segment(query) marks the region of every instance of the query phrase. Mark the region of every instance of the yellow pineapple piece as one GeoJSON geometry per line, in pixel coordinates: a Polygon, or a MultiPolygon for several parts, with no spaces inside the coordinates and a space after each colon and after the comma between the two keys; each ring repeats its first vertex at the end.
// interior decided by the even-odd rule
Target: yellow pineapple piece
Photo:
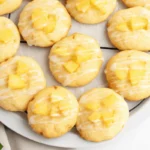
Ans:
{"type": "Polygon", "coordinates": [[[129,28],[127,23],[125,22],[126,23],[122,23],[116,26],[116,30],[123,32],[129,31],[129,28]]]}
{"type": "Polygon", "coordinates": [[[13,32],[9,29],[0,29],[0,42],[5,43],[7,43],[13,39],[13,32]]]}
{"type": "Polygon", "coordinates": [[[83,62],[85,62],[89,60],[90,58],[91,60],[91,56],[87,56],[75,55],[77,56],[73,56],[72,59],[74,61],[79,64],[83,62]]]}
{"type": "Polygon", "coordinates": [[[110,107],[116,103],[117,101],[117,97],[113,94],[112,94],[108,96],[101,101],[102,105],[108,108],[109,107],[110,107]]]}
{"type": "Polygon", "coordinates": [[[6,0],[0,0],[0,4],[4,3],[6,0]]]}
{"type": "Polygon", "coordinates": [[[42,9],[40,8],[36,8],[38,9],[34,9],[32,13],[32,14],[31,18],[32,16],[33,27],[36,29],[40,30],[43,29],[46,25],[47,27],[48,19],[48,13],[42,9]]]}
{"type": "Polygon", "coordinates": [[[106,127],[110,127],[114,122],[115,120],[114,116],[114,112],[102,112],[101,114],[101,118],[103,122],[106,127]]]}
{"type": "Polygon", "coordinates": [[[47,102],[43,102],[41,103],[36,103],[33,110],[33,113],[39,115],[48,115],[50,110],[50,105],[49,107],[47,102]]]}
{"type": "Polygon", "coordinates": [[[48,17],[48,21],[46,26],[45,26],[43,30],[44,30],[45,33],[50,33],[54,31],[56,27],[56,16],[54,15],[49,15],[48,17]]]}
{"type": "Polygon", "coordinates": [[[9,74],[8,83],[8,87],[15,90],[16,89],[22,89],[26,87],[27,86],[26,83],[19,75],[11,74],[10,76],[9,74]]]}
{"type": "Polygon", "coordinates": [[[68,101],[62,100],[64,101],[60,101],[59,104],[59,109],[61,114],[65,116],[69,115],[69,111],[70,111],[72,107],[70,103],[68,101]]]}
{"type": "Polygon", "coordinates": [[[53,52],[53,54],[63,57],[65,57],[69,55],[69,52],[67,48],[56,48],[53,52]]]}
{"type": "Polygon", "coordinates": [[[93,111],[99,109],[100,108],[100,104],[97,102],[89,102],[89,103],[85,105],[85,108],[93,111]]]}
{"type": "Polygon", "coordinates": [[[16,73],[19,75],[26,73],[29,71],[29,68],[27,64],[22,61],[19,61],[17,64],[17,68],[16,73]]]}
{"type": "Polygon", "coordinates": [[[54,91],[51,95],[50,98],[50,99],[52,103],[56,103],[62,101],[63,99],[63,97],[57,94],[58,93],[54,91]]]}
{"type": "Polygon", "coordinates": [[[65,62],[64,67],[66,70],[67,71],[70,73],[72,73],[76,72],[79,67],[79,63],[78,65],[77,63],[73,61],[70,61],[66,63],[65,62]]]}
{"type": "Polygon", "coordinates": [[[34,20],[33,26],[34,28],[40,30],[44,28],[47,24],[47,18],[45,17],[41,18],[40,18],[35,21],[34,20]]]}
{"type": "Polygon", "coordinates": [[[93,51],[92,53],[92,50],[89,50],[81,46],[77,46],[75,50],[75,54],[77,55],[73,56],[72,60],[73,59],[76,63],[80,63],[79,64],[88,60],[91,59],[93,51]]]}
{"type": "Polygon", "coordinates": [[[96,0],[91,0],[91,4],[96,8],[100,10],[103,14],[106,14],[107,11],[105,7],[107,3],[106,1],[96,0]]]}
{"type": "Polygon", "coordinates": [[[100,112],[93,112],[88,118],[88,120],[94,123],[98,122],[99,120],[100,122],[101,114],[100,112]]]}
{"type": "Polygon", "coordinates": [[[131,19],[128,24],[129,24],[129,26],[132,31],[137,30],[145,29],[146,31],[148,28],[148,22],[147,18],[141,17],[135,17],[131,19]]]}
{"type": "Polygon", "coordinates": [[[70,101],[63,100],[59,102],[59,110],[64,111],[69,110],[71,107],[70,103],[68,102],[70,101]]]}
{"type": "Polygon", "coordinates": [[[126,80],[128,76],[128,70],[122,69],[116,69],[115,72],[116,77],[120,80],[126,80]]]}
{"type": "Polygon", "coordinates": [[[56,105],[52,105],[50,112],[50,116],[53,117],[59,117],[60,116],[59,109],[56,105]]]}
{"type": "Polygon", "coordinates": [[[79,0],[77,4],[76,5],[76,9],[79,11],[84,13],[87,12],[90,7],[90,1],[88,0],[83,0],[81,1],[79,0]]]}
{"type": "Polygon", "coordinates": [[[137,61],[139,62],[132,63],[130,66],[129,74],[129,78],[131,85],[136,85],[142,80],[145,75],[146,71],[145,68],[145,64],[146,66],[145,62],[141,61],[137,61]]]}

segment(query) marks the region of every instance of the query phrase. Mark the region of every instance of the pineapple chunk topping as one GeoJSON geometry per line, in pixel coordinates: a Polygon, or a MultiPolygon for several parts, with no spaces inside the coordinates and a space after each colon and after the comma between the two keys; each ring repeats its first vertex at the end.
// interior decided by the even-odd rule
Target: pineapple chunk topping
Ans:
{"type": "Polygon", "coordinates": [[[35,104],[35,106],[33,110],[33,113],[41,115],[44,115],[49,116],[54,118],[57,117],[65,116],[69,115],[69,113],[72,108],[70,102],[66,100],[65,101],[63,96],[60,95],[63,95],[59,93],[59,95],[55,92],[57,91],[53,91],[53,92],[50,96],[50,100],[49,98],[45,100],[35,104]]]}
{"type": "Polygon", "coordinates": [[[128,77],[128,70],[122,69],[116,69],[115,72],[116,77],[120,80],[126,80],[128,77]]]}
{"type": "Polygon", "coordinates": [[[69,52],[67,48],[58,48],[54,50],[53,53],[53,54],[64,57],[69,55],[69,52]]]}
{"type": "Polygon", "coordinates": [[[57,105],[56,107],[56,104],[52,106],[50,112],[50,116],[53,117],[59,117],[60,115],[59,110],[57,105]]]}
{"type": "Polygon", "coordinates": [[[129,21],[122,23],[121,23],[118,25],[116,27],[117,30],[122,32],[131,31],[129,30],[133,31],[140,30],[145,29],[143,30],[148,30],[148,19],[144,17],[135,17],[131,18],[129,21]]]}
{"type": "Polygon", "coordinates": [[[129,26],[132,31],[144,29],[147,30],[148,28],[148,20],[146,18],[142,17],[136,17],[132,18],[129,22],[129,26]]]}
{"type": "Polygon", "coordinates": [[[100,108],[100,104],[97,102],[89,102],[91,103],[87,103],[85,106],[86,109],[94,111],[99,109],[100,108]]]}
{"type": "Polygon", "coordinates": [[[63,115],[65,116],[68,115],[68,112],[71,108],[70,103],[68,101],[62,100],[56,103],[52,104],[52,107],[50,112],[50,116],[55,117],[57,117],[63,115]]]}
{"type": "Polygon", "coordinates": [[[110,127],[114,122],[115,121],[114,114],[113,112],[102,112],[101,117],[101,118],[103,122],[106,127],[110,127]]]}
{"type": "Polygon", "coordinates": [[[118,25],[117,24],[116,29],[119,31],[124,32],[129,31],[129,28],[127,23],[122,23],[118,25]]]}
{"type": "Polygon", "coordinates": [[[0,42],[5,43],[7,43],[13,39],[13,32],[9,29],[0,29],[0,42]]]}
{"type": "Polygon", "coordinates": [[[92,123],[96,123],[102,120],[103,124],[107,127],[110,127],[114,122],[115,121],[114,112],[93,112],[88,118],[88,120],[92,122],[92,123]]]}
{"type": "Polygon", "coordinates": [[[87,49],[81,46],[77,46],[75,50],[75,55],[73,56],[73,60],[77,63],[79,64],[88,60],[91,59],[92,51],[91,50],[87,50],[87,49]]]}
{"type": "Polygon", "coordinates": [[[11,74],[10,76],[9,74],[8,83],[8,87],[14,90],[26,88],[27,84],[26,83],[19,75],[11,74]]]}
{"type": "Polygon", "coordinates": [[[48,115],[49,113],[49,107],[47,102],[44,102],[40,103],[36,103],[34,107],[33,112],[34,114],[43,115],[48,115]]]}
{"type": "Polygon", "coordinates": [[[99,122],[101,117],[101,113],[99,112],[93,112],[88,118],[88,120],[94,123],[99,122]]]}
{"type": "Polygon", "coordinates": [[[17,64],[17,68],[16,73],[19,75],[26,73],[29,71],[29,66],[28,68],[27,64],[22,61],[19,61],[17,64]]]}
{"type": "Polygon", "coordinates": [[[56,16],[54,15],[49,15],[48,12],[47,12],[44,10],[40,8],[35,9],[33,10],[31,18],[33,23],[33,27],[38,30],[42,30],[46,33],[50,33],[53,32],[56,27],[56,16]]]}
{"type": "Polygon", "coordinates": [[[87,12],[90,7],[90,1],[88,0],[79,0],[77,4],[76,5],[76,9],[80,12],[84,13],[87,12]]]}
{"type": "Polygon", "coordinates": [[[56,16],[54,15],[49,15],[48,17],[48,21],[46,26],[45,26],[43,30],[44,30],[44,32],[48,34],[49,33],[53,32],[55,30],[56,26],[56,16]]]}
{"type": "Polygon", "coordinates": [[[55,91],[51,94],[50,99],[51,103],[56,103],[61,101],[65,99],[63,97],[58,95],[56,91],[55,91]]]}
{"type": "Polygon", "coordinates": [[[112,94],[108,96],[101,101],[102,105],[108,108],[112,106],[118,101],[117,97],[113,94],[112,94]]]}
{"type": "Polygon", "coordinates": [[[78,65],[77,63],[73,61],[70,61],[64,64],[64,68],[65,68],[67,72],[72,73],[76,72],[79,67],[79,63],[78,65]]]}
{"type": "Polygon", "coordinates": [[[136,85],[142,80],[145,75],[146,71],[145,68],[145,64],[146,66],[145,62],[139,61],[138,62],[132,63],[130,66],[129,74],[129,78],[131,85],[136,85]]]}
{"type": "Polygon", "coordinates": [[[106,14],[107,11],[105,7],[107,3],[106,1],[96,0],[91,0],[91,4],[96,8],[100,10],[102,14],[106,14]]]}
{"type": "Polygon", "coordinates": [[[101,0],[79,0],[77,4],[76,5],[76,9],[80,12],[84,13],[88,11],[90,8],[94,6],[94,8],[95,8],[101,11],[103,15],[104,14],[106,13],[106,8],[105,7],[107,3],[105,2],[107,1],[102,2],[101,0]]]}

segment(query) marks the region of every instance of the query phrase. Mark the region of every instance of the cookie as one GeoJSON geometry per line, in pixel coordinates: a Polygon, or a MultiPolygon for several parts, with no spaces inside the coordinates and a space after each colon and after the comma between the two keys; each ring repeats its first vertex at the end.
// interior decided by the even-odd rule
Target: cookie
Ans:
{"type": "Polygon", "coordinates": [[[112,44],[120,50],[134,50],[149,51],[150,49],[150,22],[150,11],[147,9],[143,7],[132,7],[134,8],[130,8],[122,10],[121,10],[115,13],[113,17],[109,20],[108,25],[108,35],[112,44]]]}
{"type": "Polygon", "coordinates": [[[128,50],[130,51],[124,51],[117,54],[110,59],[107,65],[105,72],[108,83],[110,88],[114,89],[114,90],[128,100],[135,101],[142,100],[150,96],[150,55],[146,53],[138,51],[132,50],[128,50]]]}
{"type": "Polygon", "coordinates": [[[11,111],[25,111],[29,102],[34,96],[35,94],[44,88],[45,88],[46,84],[46,81],[42,71],[40,67],[37,63],[36,61],[29,57],[21,56],[17,56],[12,58],[7,61],[0,64],[0,107],[2,107],[4,109],[11,111]]]}
{"type": "Polygon", "coordinates": [[[49,59],[49,64],[52,75],[54,76],[56,80],[64,86],[77,87],[85,85],[92,81],[98,74],[102,64],[103,59],[102,58],[102,53],[100,49],[100,47],[96,40],[89,36],[77,33],[67,37],[55,44],[52,48],[50,52],[49,59]]]}
{"type": "Polygon", "coordinates": [[[125,5],[129,7],[142,6],[150,6],[150,0],[122,0],[125,5]]]}
{"type": "Polygon", "coordinates": [[[81,136],[83,138],[89,141],[98,142],[111,139],[115,137],[122,129],[127,121],[129,116],[129,111],[128,106],[124,99],[122,97],[112,90],[107,88],[95,88],[91,90],[90,90],[82,95],[79,100],[79,104],[80,110],[76,125],[77,129],[81,136]]]}
{"type": "Polygon", "coordinates": [[[24,39],[30,46],[48,47],[52,45],[67,35],[69,30],[71,26],[71,18],[64,6],[57,0],[35,0],[28,3],[23,10],[20,15],[19,22],[19,24],[18,24],[20,32],[24,39]]]}
{"type": "Polygon", "coordinates": [[[0,15],[2,15],[10,13],[14,11],[19,8],[22,2],[22,0],[0,0],[0,15]]]}
{"type": "Polygon", "coordinates": [[[15,55],[19,47],[20,43],[20,36],[17,28],[13,22],[9,19],[5,17],[0,17],[0,63],[15,55]]]}
{"type": "Polygon", "coordinates": [[[66,3],[66,7],[72,17],[76,20],[81,23],[90,24],[96,24],[105,21],[111,13],[112,13],[116,6],[116,0],[67,0],[66,3]]]}
{"type": "Polygon", "coordinates": [[[72,129],[75,124],[76,124],[77,116],[79,108],[77,100],[73,94],[71,92],[64,88],[59,86],[54,86],[47,88],[39,92],[29,104],[28,109],[28,117],[29,123],[33,130],[37,133],[42,135],[47,138],[54,138],[59,137],[63,135],[72,129]]]}

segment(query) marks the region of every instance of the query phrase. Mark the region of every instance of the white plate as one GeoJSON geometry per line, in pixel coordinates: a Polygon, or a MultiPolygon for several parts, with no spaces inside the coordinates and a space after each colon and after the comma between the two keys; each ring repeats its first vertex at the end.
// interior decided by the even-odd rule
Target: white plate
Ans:
{"type": "MultiPolygon", "coordinates": [[[[132,130],[132,134],[133,132],[133,127],[135,131],[137,125],[138,125],[141,120],[146,118],[146,116],[144,112],[150,111],[148,107],[147,108],[145,102],[142,102],[145,106],[144,105],[144,109],[137,108],[138,111],[135,112],[133,116],[131,116],[127,125],[125,128],[117,137],[110,141],[105,142],[97,143],[88,142],[79,137],[79,136],[76,131],[75,128],[71,131],[65,135],[59,138],[55,139],[46,139],[43,137],[33,132],[29,126],[26,118],[26,114],[24,113],[15,113],[6,111],[2,109],[0,109],[0,121],[5,125],[17,133],[32,140],[45,144],[53,146],[62,147],[72,148],[83,147],[95,146],[98,145],[103,148],[110,150],[109,147],[113,146],[113,147],[118,143],[122,143],[125,141],[129,140],[129,137],[132,130]],[[140,118],[141,115],[144,118],[140,118]]],[[[103,67],[100,72],[97,78],[94,80],[89,84],[83,87],[79,88],[67,88],[70,90],[78,97],[84,92],[92,88],[97,87],[107,87],[107,83],[105,79],[104,72],[105,65],[106,63],[109,59],[111,57],[118,52],[116,49],[115,51],[113,47],[110,43],[107,36],[106,35],[106,22],[100,24],[94,25],[85,25],[78,23],[75,21],[73,21],[73,25],[71,30],[70,33],[78,32],[86,34],[91,36],[97,39],[101,45],[105,61],[104,62],[103,67]]],[[[47,80],[47,84],[48,86],[55,85],[59,85],[54,79],[51,75],[48,65],[48,60],[49,48],[45,48],[29,47],[26,43],[22,42],[21,41],[20,51],[19,49],[18,55],[23,55],[32,57],[36,60],[38,61],[44,72],[47,80]]],[[[22,9],[22,7],[28,3],[29,1],[25,0],[24,1],[21,8],[15,12],[8,16],[17,24],[19,14],[22,9]]],[[[128,102],[128,103],[130,110],[132,110],[140,104],[142,105],[141,102],[132,102],[128,102]]],[[[122,4],[118,4],[116,10],[123,8],[122,4]]]]}

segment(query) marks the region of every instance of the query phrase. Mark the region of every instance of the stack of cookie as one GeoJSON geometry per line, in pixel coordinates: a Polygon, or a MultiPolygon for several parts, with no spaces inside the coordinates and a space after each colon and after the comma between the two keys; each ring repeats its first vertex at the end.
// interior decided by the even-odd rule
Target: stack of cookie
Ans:
{"type": "MultiPolygon", "coordinates": [[[[148,10],[149,0],[137,0],[133,1],[129,0],[122,0],[128,7],[136,7],[118,11],[114,14],[108,22],[108,35],[112,44],[120,50],[124,50],[110,59],[106,67],[105,74],[110,88],[95,88],[88,91],[81,96],[78,101],[72,93],[63,87],[57,86],[46,87],[46,80],[42,70],[36,61],[29,57],[21,56],[14,56],[19,48],[20,40],[20,33],[29,46],[49,47],[52,46],[49,56],[49,67],[52,74],[57,81],[64,86],[72,87],[76,88],[87,84],[97,77],[103,62],[103,58],[100,46],[96,40],[84,34],[77,33],[67,36],[71,26],[71,19],[70,15],[78,22],[86,24],[96,24],[106,20],[115,9],[117,2],[116,0],[66,0],[66,8],[57,0],[33,0],[27,4],[21,12],[18,25],[19,31],[12,21],[4,17],[0,17],[0,107],[9,111],[27,111],[28,115],[28,120],[30,125],[34,131],[48,138],[55,138],[63,135],[72,129],[75,125],[81,136],[87,140],[96,142],[111,139],[117,135],[121,131],[128,119],[129,115],[129,111],[128,106],[124,98],[131,101],[139,101],[150,96],[150,54],[141,51],[150,51],[150,22],[150,11],[148,10]]],[[[22,0],[14,0],[12,4],[9,0],[0,0],[0,16],[12,12],[20,6],[22,0]]]]}

